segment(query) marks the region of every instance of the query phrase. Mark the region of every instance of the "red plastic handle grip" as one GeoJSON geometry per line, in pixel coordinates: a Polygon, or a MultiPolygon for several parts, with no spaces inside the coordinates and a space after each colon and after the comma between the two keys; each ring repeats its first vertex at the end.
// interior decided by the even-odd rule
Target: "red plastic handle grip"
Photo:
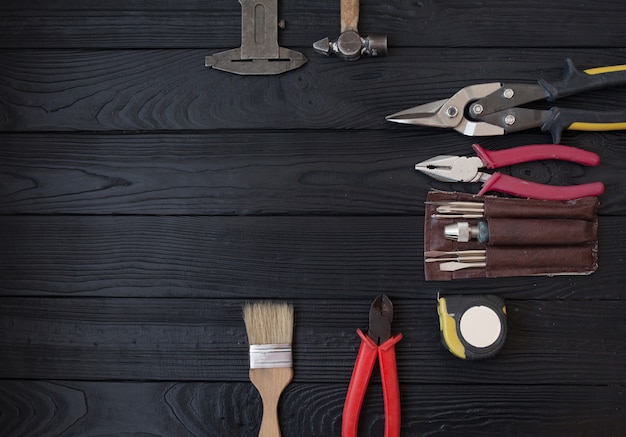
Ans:
{"type": "Polygon", "coordinates": [[[509,194],[517,196],[543,200],[571,200],[591,196],[600,196],[604,191],[604,185],[599,182],[570,186],[558,186],[546,185],[520,179],[500,173],[494,173],[485,183],[478,194],[483,196],[486,192],[493,191],[509,194]]]}
{"type": "Polygon", "coordinates": [[[399,437],[401,426],[401,414],[399,384],[397,374],[395,350],[395,344],[402,339],[402,334],[397,334],[378,347],[371,339],[358,328],[357,332],[362,340],[355,364],[348,390],[342,416],[342,437],[357,437],[359,417],[362,405],[373,368],[378,357],[382,379],[385,414],[385,437],[399,437]]]}
{"type": "Polygon", "coordinates": [[[357,437],[360,412],[372,371],[378,355],[377,346],[372,340],[359,329],[356,331],[362,340],[356,360],[345,401],[342,418],[342,437],[357,437]]]}
{"type": "Polygon", "coordinates": [[[402,334],[397,334],[378,347],[379,358],[379,362],[382,380],[385,414],[385,437],[399,437],[401,428],[401,413],[400,394],[396,363],[395,344],[402,339],[402,334]]]}
{"type": "Polygon", "coordinates": [[[483,149],[479,144],[474,144],[473,147],[477,155],[483,162],[486,167],[492,169],[516,164],[541,160],[555,159],[568,161],[590,166],[597,166],[600,161],[599,156],[595,153],[576,148],[570,146],[549,144],[539,144],[522,146],[498,151],[490,151],[483,149]]]}

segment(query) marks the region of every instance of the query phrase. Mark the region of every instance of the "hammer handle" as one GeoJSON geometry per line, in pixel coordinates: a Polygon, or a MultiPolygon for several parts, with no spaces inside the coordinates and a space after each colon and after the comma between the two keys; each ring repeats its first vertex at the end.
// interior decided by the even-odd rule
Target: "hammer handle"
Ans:
{"type": "Polygon", "coordinates": [[[341,33],[348,31],[354,31],[358,33],[359,7],[359,0],[341,0],[341,33]]]}

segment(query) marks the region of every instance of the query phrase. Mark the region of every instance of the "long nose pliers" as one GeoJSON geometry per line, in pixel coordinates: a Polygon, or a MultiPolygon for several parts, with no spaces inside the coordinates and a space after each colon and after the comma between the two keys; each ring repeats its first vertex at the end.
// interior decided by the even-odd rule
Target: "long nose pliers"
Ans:
{"type": "Polygon", "coordinates": [[[550,82],[542,79],[533,84],[496,82],[473,85],[463,88],[451,97],[411,108],[386,116],[387,120],[400,123],[447,128],[452,128],[468,136],[484,136],[499,135],[537,127],[550,132],[554,143],[559,143],[562,130],[605,131],[626,129],[626,110],[606,112],[554,107],[546,110],[525,108],[519,106],[544,99],[550,102],[560,98],[584,92],[613,86],[626,85],[626,65],[621,65],[595,68],[581,71],[576,68],[571,60],[567,58],[565,75],[561,80],[550,82]]]}
{"type": "Polygon", "coordinates": [[[396,364],[395,346],[402,338],[402,334],[391,335],[391,324],[393,317],[393,306],[391,300],[385,295],[380,294],[371,305],[369,316],[369,327],[366,335],[358,328],[357,333],[361,339],[361,343],[349,385],[342,416],[342,437],[357,437],[359,418],[362,405],[373,368],[378,358],[382,381],[385,416],[385,437],[400,437],[401,418],[400,395],[396,364]]]}
{"type": "Polygon", "coordinates": [[[440,181],[449,182],[484,182],[483,186],[478,194],[482,195],[490,190],[522,197],[546,200],[570,200],[590,196],[598,196],[604,192],[604,185],[598,182],[569,186],[558,186],[546,185],[520,179],[498,172],[492,174],[480,171],[481,167],[491,169],[540,160],[555,159],[564,160],[590,166],[597,166],[600,161],[598,154],[568,146],[551,144],[522,146],[498,151],[488,151],[476,144],[472,146],[478,156],[472,157],[449,155],[440,155],[416,164],[415,169],[440,181]]]}

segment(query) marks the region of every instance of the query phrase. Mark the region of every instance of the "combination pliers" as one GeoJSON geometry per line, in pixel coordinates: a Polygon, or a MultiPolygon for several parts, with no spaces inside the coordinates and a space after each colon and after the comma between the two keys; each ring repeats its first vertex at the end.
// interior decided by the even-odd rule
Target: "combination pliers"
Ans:
{"type": "Polygon", "coordinates": [[[440,181],[449,182],[480,182],[484,183],[478,195],[483,195],[487,192],[494,191],[522,197],[546,200],[570,200],[590,196],[600,196],[604,191],[604,185],[600,182],[596,182],[570,186],[557,186],[541,184],[517,178],[498,172],[491,174],[479,170],[483,168],[493,169],[511,165],[541,160],[553,159],[564,160],[590,166],[597,166],[600,161],[599,156],[595,153],[568,146],[551,144],[522,146],[498,151],[488,151],[476,144],[472,147],[478,156],[472,157],[449,155],[440,155],[416,164],[415,169],[440,181]]]}
{"type": "Polygon", "coordinates": [[[495,82],[468,86],[460,90],[450,98],[436,101],[395,113],[386,117],[387,120],[400,123],[447,128],[452,128],[468,136],[484,136],[499,135],[537,127],[550,132],[554,143],[560,142],[562,130],[602,131],[626,129],[626,110],[609,112],[596,112],[587,110],[553,107],[548,110],[524,108],[519,106],[532,102],[545,99],[550,102],[560,98],[587,91],[626,84],[626,65],[595,68],[581,71],[576,68],[571,60],[567,58],[565,75],[561,80],[550,82],[542,79],[533,84],[495,82]]]}

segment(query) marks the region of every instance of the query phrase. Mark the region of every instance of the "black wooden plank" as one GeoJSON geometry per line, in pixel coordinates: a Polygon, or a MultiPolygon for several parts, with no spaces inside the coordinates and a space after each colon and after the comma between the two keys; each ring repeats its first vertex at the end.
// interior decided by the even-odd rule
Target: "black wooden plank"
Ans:
{"type": "MultiPolygon", "coordinates": [[[[387,122],[384,116],[409,107],[451,96],[461,87],[469,84],[503,80],[531,82],[540,78],[559,79],[563,72],[563,60],[569,56],[582,68],[621,64],[626,58],[626,49],[440,49],[398,49],[393,56],[382,59],[365,59],[352,63],[325,59],[279,76],[240,76],[206,69],[203,65],[204,52],[199,50],[117,50],[95,51],[45,50],[0,52],[0,131],[86,131],[248,129],[388,129],[411,130],[420,128],[387,122]]],[[[570,98],[566,104],[589,110],[604,110],[621,108],[626,100],[626,86],[570,98]]],[[[606,134],[609,141],[613,134],[606,134]]]]}
{"type": "MultiPolygon", "coordinates": [[[[521,4],[489,0],[478,2],[459,0],[438,0],[378,2],[371,0],[361,0],[359,28],[364,34],[377,33],[387,34],[391,48],[408,46],[431,47],[461,46],[506,47],[608,47],[623,48],[626,36],[622,18],[626,13],[624,2],[600,1],[577,3],[565,0],[550,1],[529,0],[521,4]]],[[[31,1],[26,4],[17,0],[5,0],[0,7],[0,46],[10,48],[232,48],[241,45],[241,7],[235,0],[188,1],[174,4],[168,0],[133,2],[118,0],[108,1],[105,6],[95,0],[31,1]]],[[[280,32],[279,40],[283,46],[310,47],[314,41],[326,37],[337,38],[340,28],[339,1],[331,2],[319,0],[279,0],[279,18],[287,22],[286,28],[280,32]]]]}
{"type": "Polygon", "coordinates": [[[0,253],[0,294],[18,296],[53,296],[76,295],[84,296],[213,297],[284,297],[296,299],[314,296],[331,299],[356,297],[382,291],[406,297],[432,297],[440,289],[464,291],[471,285],[477,291],[493,291],[524,298],[555,297],[620,299],[625,293],[620,287],[625,273],[621,264],[625,241],[619,238],[626,224],[625,217],[601,217],[599,229],[599,271],[587,277],[566,277],[559,280],[544,277],[508,278],[475,281],[429,282],[423,282],[423,217],[170,217],[8,216],[0,218],[0,239],[3,249],[0,253]]]}
{"type": "MultiPolygon", "coordinates": [[[[244,382],[248,379],[248,345],[241,313],[242,300],[198,299],[108,299],[86,298],[77,299],[3,298],[0,314],[0,374],[9,379],[222,381],[244,382]]],[[[626,348],[623,339],[626,334],[626,327],[622,322],[626,304],[621,300],[558,301],[552,300],[508,300],[509,332],[504,349],[494,358],[481,362],[459,360],[441,347],[434,292],[429,299],[421,300],[391,297],[394,303],[394,331],[403,333],[404,338],[397,346],[398,373],[401,384],[469,384],[522,385],[553,384],[583,386],[588,385],[623,385],[625,381],[626,348]]],[[[359,343],[356,328],[366,328],[369,306],[376,293],[362,293],[359,297],[333,301],[304,299],[295,301],[296,319],[294,339],[294,382],[337,383],[349,380],[359,343]]]]}
{"type": "MultiPolygon", "coordinates": [[[[92,435],[122,436],[138,433],[154,436],[203,436],[224,437],[256,435],[261,419],[261,401],[251,384],[186,383],[105,383],[58,381],[0,381],[0,404],[4,413],[0,418],[0,431],[5,435],[55,435],[59,436],[92,435]]],[[[402,402],[402,435],[446,436],[451,435],[620,435],[626,425],[626,418],[620,406],[624,403],[623,389],[614,386],[588,387],[490,385],[454,386],[442,384],[410,385],[401,385],[402,402]]],[[[341,417],[347,382],[336,383],[305,384],[292,382],[284,392],[279,411],[283,435],[317,436],[324,435],[341,435],[341,417]]],[[[384,418],[379,386],[373,383],[362,413],[361,431],[366,435],[381,435],[384,418]]]]}
{"type": "MultiPolygon", "coordinates": [[[[416,129],[380,131],[272,131],[218,132],[213,134],[111,135],[62,134],[0,134],[0,214],[114,214],[309,215],[335,214],[423,215],[426,194],[430,188],[453,191],[477,192],[481,184],[457,184],[438,182],[413,170],[415,163],[439,154],[471,154],[474,139],[449,132],[416,129]]],[[[602,181],[607,189],[601,200],[601,214],[624,214],[626,210],[625,188],[626,134],[612,135],[610,144],[602,134],[579,134],[571,137],[568,144],[599,153],[602,163],[595,169],[558,161],[541,161],[498,170],[534,182],[563,185],[602,181]]],[[[528,143],[542,143],[543,134],[526,134],[523,143],[517,135],[485,139],[480,142],[485,148],[500,149],[528,143]]]]}
{"type": "MultiPolygon", "coordinates": [[[[490,81],[529,81],[560,78],[564,58],[571,57],[580,68],[624,64],[626,57],[625,3],[606,0],[582,3],[530,0],[522,4],[489,0],[362,1],[360,30],[389,34],[390,56],[348,63],[314,54],[310,43],[338,33],[339,1],[278,0],[287,28],[279,32],[281,45],[303,51],[310,61],[303,68],[275,77],[240,77],[204,68],[204,55],[240,45],[240,5],[234,0],[147,1],[7,0],[0,4],[0,363],[0,436],[82,435],[255,436],[260,419],[260,398],[247,378],[247,347],[240,304],[251,298],[290,299],[296,305],[295,380],[286,390],[280,412],[285,436],[339,435],[343,399],[358,347],[355,329],[366,325],[369,305],[376,294],[386,292],[396,304],[395,330],[405,336],[397,347],[405,435],[621,435],[626,427],[623,390],[626,359],[624,314],[625,133],[567,133],[562,142],[600,153],[602,165],[591,169],[552,162],[520,166],[514,175],[557,184],[602,180],[608,187],[601,199],[600,269],[590,276],[512,278],[441,283],[425,283],[422,271],[423,199],[429,187],[470,191],[478,187],[435,182],[412,171],[413,163],[439,153],[466,154],[475,139],[492,150],[550,140],[537,131],[487,139],[464,137],[454,132],[395,125],[384,121],[385,114],[450,95],[466,84],[490,81]],[[509,339],[499,356],[481,363],[460,361],[441,348],[435,306],[436,293],[494,292],[508,300],[509,339]]],[[[598,111],[624,107],[625,87],[570,98],[558,104],[598,111]]],[[[362,434],[382,436],[384,419],[379,376],[375,374],[363,414],[362,434]]]]}

